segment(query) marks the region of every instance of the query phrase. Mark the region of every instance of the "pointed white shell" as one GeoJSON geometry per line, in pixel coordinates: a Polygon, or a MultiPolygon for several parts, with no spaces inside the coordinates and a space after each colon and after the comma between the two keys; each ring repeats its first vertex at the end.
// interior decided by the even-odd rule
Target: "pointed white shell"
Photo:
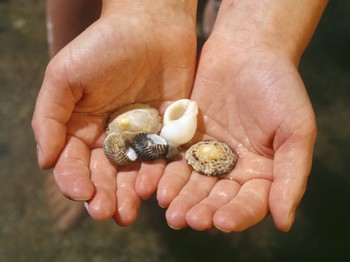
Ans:
{"type": "Polygon", "coordinates": [[[159,135],[164,138],[174,146],[176,147],[184,144],[190,141],[193,137],[196,131],[197,125],[197,121],[198,107],[196,102],[186,99],[183,99],[176,101],[167,108],[164,114],[163,121],[163,127],[159,135]]]}
{"type": "Polygon", "coordinates": [[[108,135],[109,134],[115,132],[119,133],[129,140],[133,138],[136,134],[141,133],[158,133],[161,128],[161,118],[158,111],[154,108],[150,106],[143,104],[133,104],[122,108],[116,112],[111,116],[112,121],[110,122],[106,131],[108,135]]]}

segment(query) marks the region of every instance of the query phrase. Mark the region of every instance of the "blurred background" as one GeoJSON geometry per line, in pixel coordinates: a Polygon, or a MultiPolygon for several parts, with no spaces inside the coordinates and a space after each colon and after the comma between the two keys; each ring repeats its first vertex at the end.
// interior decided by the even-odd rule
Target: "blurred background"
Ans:
{"type": "MultiPolygon", "coordinates": [[[[242,233],[197,232],[189,229],[178,231],[171,230],[167,225],[164,216],[164,210],[160,210],[154,198],[144,202],[137,223],[127,228],[118,227],[113,221],[95,222],[86,216],[76,227],[65,233],[61,233],[55,229],[46,208],[43,182],[48,173],[38,169],[36,160],[35,145],[30,123],[35,101],[48,59],[45,24],[45,1],[29,0],[0,0],[0,184],[0,261],[177,261],[324,261],[350,258],[349,242],[350,234],[349,216],[350,198],[350,141],[350,51],[350,1],[342,0],[330,2],[313,39],[301,61],[300,70],[316,112],[319,130],[312,171],[307,191],[298,210],[295,225],[288,234],[278,233],[269,217],[261,223],[242,233]]],[[[200,10],[206,1],[200,1],[200,10]]]]}

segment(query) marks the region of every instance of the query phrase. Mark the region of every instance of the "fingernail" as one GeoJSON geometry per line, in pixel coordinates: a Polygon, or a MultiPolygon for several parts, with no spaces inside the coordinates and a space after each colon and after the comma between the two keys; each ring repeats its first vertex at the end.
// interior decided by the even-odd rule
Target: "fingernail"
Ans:
{"type": "Polygon", "coordinates": [[[295,216],[296,214],[295,210],[292,210],[289,215],[288,220],[288,227],[287,231],[289,231],[291,228],[295,220],[295,216]]]}
{"type": "Polygon", "coordinates": [[[87,197],[69,197],[71,200],[79,202],[83,202],[84,200],[84,202],[90,199],[87,197]]]}
{"type": "Polygon", "coordinates": [[[39,166],[41,166],[41,160],[40,162],[41,156],[41,149],[38,143],[36,145],[36,153],[39,166]]]}
{"type": "Polygon", "coordinates": [[[88,202],[86,201],[84,201],[84,206],[87,211],[88,211],[88,202]]]}
{"type": "Polygon", "coordinates": [[[159,207],[163,209],[165,209],[167,207],[163,205],[158,202],[159,207]]]}
{"type": "Polygon", "coordinates": [[[182,228],[178,228],[168,224],[169,227],[174,230],[180,230],[182,228]]]}

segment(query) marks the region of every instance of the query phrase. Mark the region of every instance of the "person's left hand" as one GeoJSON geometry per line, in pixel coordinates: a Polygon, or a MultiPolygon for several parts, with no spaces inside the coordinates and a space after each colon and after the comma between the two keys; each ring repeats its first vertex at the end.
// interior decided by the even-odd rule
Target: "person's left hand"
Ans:
{"type": "Polygon", "coordinates": [[[226,232],[243,230],[259,222],[271,211],[276,227],[283,231],[288,231],[293,222],[295,210],[305,190],[308,175],[310,171],[316,132],[315,117],[303,83],[293,61],[273,50],[265,47],[257,48],[240,48],[234,43],[230,42],[224,37],[212,36],[206,43],[201,55],[196,79],[191,99],[197,101],[200,109],[199,128],[195,141],[211,138],[228,143],[239,156],[236,167],[230,173],[219,178],[203,176],[192,170],[184,160],[168,164],[161,179],[158,189],[157,197],[160,205],[167,208],[166,217],[169,225],[173,228],[178,229],[189,226],[197,230],[203,230],[215,227],[226,232]]]}

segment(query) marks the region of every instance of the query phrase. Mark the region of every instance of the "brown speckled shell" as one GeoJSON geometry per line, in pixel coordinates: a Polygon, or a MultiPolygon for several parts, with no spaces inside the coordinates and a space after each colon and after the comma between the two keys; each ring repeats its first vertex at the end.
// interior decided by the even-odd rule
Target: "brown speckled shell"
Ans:
{"type": "Polygon", "coordinates": [[[194,170],[203,175],[210,176],[218,176],[229,173],[235,166],[238,159],[237,154],[232,151],[230,147],[226,144],[215,140],[207,140],[196,143],[192,146],[186,151],[185,158],[188,164],[192,166],[194,170]],[[212,148],[213,155],[209,150],[209,154],[203,156],[203,150],[200,149],[205,147],[207,151],[212,148]]]}

